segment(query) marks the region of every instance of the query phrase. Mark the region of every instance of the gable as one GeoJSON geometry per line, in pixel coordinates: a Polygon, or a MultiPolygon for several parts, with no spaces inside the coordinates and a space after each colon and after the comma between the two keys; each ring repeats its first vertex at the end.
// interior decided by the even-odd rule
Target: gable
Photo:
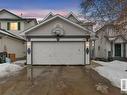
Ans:
{"type": "Polygon", "coordinates": [[[21,18],[12,13],[8,11],[4,10],[3,10],[1,11],[0,12],[0,19],[18,19],[21,18]]]}
{"type": "Polygon", "coordinates": [[[35,28],[30,31],[29,30],[26,34],[27,36],[32,35],[36,36],[39,35],[44,35],[42,36],[47,35],[52,35],[52,31],[57,27],[60,27],[62,31],[63,30],[65,33],[65,35],[89,35],[90,34],[89,30],[88,32],[86,28],[86,30],[82,27],[77,26],[73,24],[68,21],[66,21],[60,18],[61,17],[56,17],[56,18],[49,21],[50,22],[44,23],[44,24],[39,26],[35,28]]]}
{"type": "Polygon", "coordinates": [[[43,21],[51,18],[54,16],[53,13],[49,13],[44,19],[43,21]]]}
{"type": "Polygon", "coordinates": [[[78,19],[73,15],[71,14],[66,18],[76,23],[80,22],[78,20],[78,19]]]}
{"type": "Polygon", "coordinates": [[[125,42],[125,39],[123,37],[119,36],[118,36],[115,41],[115,43],[121,43],[125,42]]]}
{"type": "Polygon", "coordinates": [[[53,17],[53,15],[49,15],[45,20],[49,19],[53,17]]]}

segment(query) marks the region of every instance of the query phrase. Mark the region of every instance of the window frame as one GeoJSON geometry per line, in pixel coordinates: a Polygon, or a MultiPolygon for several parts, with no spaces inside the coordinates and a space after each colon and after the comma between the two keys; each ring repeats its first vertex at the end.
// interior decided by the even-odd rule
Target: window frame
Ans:
{"type": "Polygon", "coordinates": [[[21,22],[14,21],[12,22],[7,22],[7,30],[14,31],[20,31],[21,29],[21,22]],[[13,29],[15,27],[11,27],[14,25],[11,26],[11,24],[16,24],[18,26],[14,26],[17,28],[13,29]]]}

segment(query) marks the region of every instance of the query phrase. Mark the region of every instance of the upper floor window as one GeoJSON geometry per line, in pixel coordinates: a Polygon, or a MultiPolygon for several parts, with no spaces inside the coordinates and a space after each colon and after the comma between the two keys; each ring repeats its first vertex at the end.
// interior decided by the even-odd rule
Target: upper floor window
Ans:
{"type": "Polygon", "coordinates": [[[20,30],[20,22],[8,22],[7,25],[7,30],[16,31],[20,30]]]}

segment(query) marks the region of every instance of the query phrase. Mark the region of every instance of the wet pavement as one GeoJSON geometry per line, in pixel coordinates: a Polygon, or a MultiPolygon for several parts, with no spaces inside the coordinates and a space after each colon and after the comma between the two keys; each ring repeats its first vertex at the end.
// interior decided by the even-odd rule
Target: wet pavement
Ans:
{"type": "MultiPolygon", "coordinates": [[[[93,73],[95,75],[88,74],[92,71],[86,70],[87,69],[83,66],[39,66],[41,67],[34,66],[36,67],[28,67],[23,70],[20,74],[16,76],[11,78],[4,83],[1,83],[0,86],[0,95],[122,95],[118,93],[119,89],[115,88],[111,86],[111,87],[115,92],[112,91],[107,94],[103,94],[96,90],[95,86],[96,82],[96,79],[99,80],[98,78],[94,79],[93,78],[97,74],[93,73]]],[[[110,83],[109,84],[110,86],[110,83]]]]}

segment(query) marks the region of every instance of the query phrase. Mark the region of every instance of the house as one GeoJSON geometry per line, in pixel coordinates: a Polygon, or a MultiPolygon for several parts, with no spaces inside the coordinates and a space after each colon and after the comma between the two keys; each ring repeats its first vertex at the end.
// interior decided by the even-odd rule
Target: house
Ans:
{"type": "Polygon", "coordinates": [[[26,44],[25,46],[26,40],[24,38],[19,35],[19,33],[28,29],[29,28],[34,27],[32,26],[37,25],[37,23],[36,19],[32,18],[24,18],[17,15],[7,10],[4,9],[0,11],[0,52],[4,52],[5,51],[9,54],[15,54],[16,58],[16,59],[20,59],[25,57],[26,55],[26,44]]]}
{"type": "Polygon", "coordinates": [[[88,25],[82,22],[72,13],[65,17],[58,14],[56,15],[50,13],[42,22],[35,26],[21,33],[22,36],[26,37],[27,41],[27,64],[38,65],[82,65],[89,64],[90,62],[90,36],[92,32],[92,24],[88,23],[90,24],[88,25]]]}
{"type": "Polygon", "coordinates": [[[118,27],[120,26],[113,23],[109,23],[111,24],[107,24],[103,26],[103,27],[96,31],[96,36],[97,34],[98,38],[95,42],[95,57],[98,58],[106,59],[110,58],[117,59],[126,59],[127,57],[127,32],[122,30],[120,30],[122,29],[118,27]]]}
{"type": "Polygon", "coordinates": [[[0,28],[3,29],[8,30],[6,31],[12,32],[18,34],[23,31],[37,24],[37,22],[35,18],[24,18],[14,14],[14,13],[11,12],[7,10],[4,9],[0,11],[0,28]]]}

